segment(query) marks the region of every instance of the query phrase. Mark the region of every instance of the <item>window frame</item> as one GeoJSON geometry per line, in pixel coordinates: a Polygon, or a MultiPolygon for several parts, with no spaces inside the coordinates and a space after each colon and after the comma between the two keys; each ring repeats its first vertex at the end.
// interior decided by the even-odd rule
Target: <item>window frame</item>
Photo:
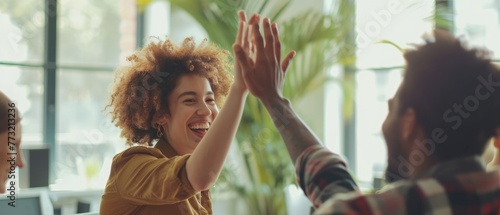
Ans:
{"type": "MultiPolygon", "coordinates": [[[[56,177],[56,150],[57,146],[56,141],[56,137],[57,127],[56,122],[57,108],[56,104],[57,100],[57,71],[66,69],[92,72],[97,71],[105,71],[111,73],[115,71],[115,67],[84,66],[58,65],[57,56],[58,23],[59,0],[43,0],[44,6],[44,19],[43,58],[41,63],[18,62],[0,61],[0,65],[7,66],[16,66],[23,67],[38,68],[43,70],[43,102],[42,106],[43,110],[42,125],[42,145],[46,145],[51,152],[49,155],[49,184],[55,183],[56,177]]],[[[144,34],[144,16],[142,12],[137,12],[136,47],[142,47],[143,43],[142,39],[144,34]]]]}

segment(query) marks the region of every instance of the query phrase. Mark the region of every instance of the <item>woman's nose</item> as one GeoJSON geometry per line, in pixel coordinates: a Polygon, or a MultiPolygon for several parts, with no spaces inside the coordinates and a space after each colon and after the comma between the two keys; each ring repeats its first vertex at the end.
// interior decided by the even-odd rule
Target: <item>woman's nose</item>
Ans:
{"type": "Polygon", "coordinates": [[[201,103],[197,111],[197,114],[203,116],[208,116],[212,114],[212,112],[210,108],[207,104],[203,103],[201,103]]]}

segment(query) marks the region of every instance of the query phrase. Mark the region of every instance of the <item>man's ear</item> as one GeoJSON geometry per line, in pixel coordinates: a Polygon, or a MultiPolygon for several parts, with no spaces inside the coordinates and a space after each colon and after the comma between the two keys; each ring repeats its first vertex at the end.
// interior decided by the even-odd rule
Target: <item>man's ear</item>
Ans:
{"type": "Polygon", "coordinates": [[[500,134],[496,134],[498,135],[493,136],[493,145],[498,149],[500,149],[500,134]]]}
{"type": "Polygon", "coordinates": [[[500,149],[500,128],[497,128],[497,131],[494,137],[493,138],[493,145],[498,149],[500,149]]]}
{"type": "Polygon", "coordinates": [[[421,131],[416,118],[416,114],[413,108],[407,108],[401,117],[401,126],[402,137],[405,142],[414,142],[412,141],[421,131]]]}

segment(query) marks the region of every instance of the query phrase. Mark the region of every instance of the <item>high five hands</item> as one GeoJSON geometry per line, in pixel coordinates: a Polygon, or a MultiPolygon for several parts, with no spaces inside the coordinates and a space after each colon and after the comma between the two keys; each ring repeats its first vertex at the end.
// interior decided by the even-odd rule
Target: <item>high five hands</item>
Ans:
{"type": "Polygon", "coordinates": [[[249,21],[246,21],[246,17],[244,11],[239,11],[239,26],[236,40],[233,45],[233,49],[235,56],[235,83],[244,84],[251,93],[265,103],[270,100],[282,97],[283,83],[284,85],[286,71],[289,65],[291,60],[295,55],[295,51],[291,51],[281,62],[281,44],[279,36],[277,24],[271,23],[269,18],[264,18],[263,23],[263,36],[260,31],[260,16],[257,14],[253,14],[249,21]]]}

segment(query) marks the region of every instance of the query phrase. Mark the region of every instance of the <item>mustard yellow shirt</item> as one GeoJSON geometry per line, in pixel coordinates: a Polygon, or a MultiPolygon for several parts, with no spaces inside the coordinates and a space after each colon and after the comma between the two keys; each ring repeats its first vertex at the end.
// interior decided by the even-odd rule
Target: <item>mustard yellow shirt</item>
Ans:
{"type": "Polygon", "coordinates": [[[101,202],[100,209],[100,215],[129,215],[149,214],[154,215],[158,214],[173,215],[201,215],[212,214],[211,198],[208,190],[200,192],[195,191],[188,180],[185,165],[187,160],[190,155],[179,156],[168,143],[160,142],[153,148],[142,146],[134,146],[114,156],[110,174],[101,202]]]}

